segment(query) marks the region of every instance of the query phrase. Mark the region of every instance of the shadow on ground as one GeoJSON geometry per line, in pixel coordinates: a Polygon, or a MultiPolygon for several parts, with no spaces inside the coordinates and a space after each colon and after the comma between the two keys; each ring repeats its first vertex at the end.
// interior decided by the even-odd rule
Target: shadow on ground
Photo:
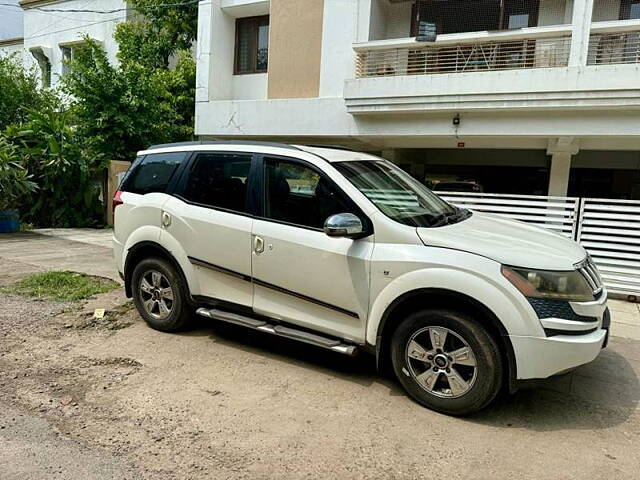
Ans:
{"type": "MultiPolygon", "coordinates": [[[[640,400],[640,383],[632,364],[620,351],[628,350],[635,351],[640,347],[640,342],[622,339],[613,339],[608,348],[593,362],[563,376],[529,382],[513,395],[503,395],[485,410],[464,420],[500,428],[524,428],[540,431],[583,429],[589,430],[609,428],[622,423],[634,413],[640,400]]],[[[404,391],[396,381],[388,375],[379,374],[376,370],[374,356],[362,353],[352,359],[317,347],[223,323],[212,325],[209,320],[197,319],[193,329],[179,335],[192,336],[208,336],[212,341],[261,356],[272,361],[289,363],[364,386],[381,384],[389,389],[389,396],[405,396],[404,391]]],[[[634,365],[640,363],[633,358],[634,365]]]]}

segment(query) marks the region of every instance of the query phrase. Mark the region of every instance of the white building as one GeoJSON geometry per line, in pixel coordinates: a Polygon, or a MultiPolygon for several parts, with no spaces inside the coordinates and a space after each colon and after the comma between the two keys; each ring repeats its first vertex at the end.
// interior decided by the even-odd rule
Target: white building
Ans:
{"type": "Polygon", "coordinates": [[[199,18],[196,133],[204,138],[248,138],[345,145],[384,154],[422,180],[475,180],[490,192],[640,198],[640,0],[205,0],[200,3],[199,18]],[[436,41],[416,41],[420,24],[425,37],[437,31],[436,41]]]}
{"type": "Polygon", "coordinates": [[[74,48],[81,44],[85,35],[97,41],[104,47],[109,59],[116,61],[117,45],[113,37],[116,25],[127,19],[126,0],[95,0],[88,2],[84,0],[19,0],[23,10],[24,38],[0,43],[0,53],[8,54],[17,52],[22,54],[26,67],[35,66],[43,85],[48,86],[55,86],[65,71],[64,59],[73,57],[74,48]],[[106,11],[114,11],[111,13],[100,13],[106,11]]]}

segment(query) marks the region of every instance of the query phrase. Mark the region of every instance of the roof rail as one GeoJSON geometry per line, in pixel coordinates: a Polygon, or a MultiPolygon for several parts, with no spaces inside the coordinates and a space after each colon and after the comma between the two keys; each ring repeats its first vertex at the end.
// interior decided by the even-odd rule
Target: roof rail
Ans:
{"type": "Polygon", "coordinates": [[[288,144],[275,142],[256,141],[248,140],[200,140],[196,141],[189,141],[151,145],[145,150],[152,150],[164,148],[204,145],[243,145],[266,146],[296,150],[300,150],[299,148],[288,144]]]}
{"type": "Polygon", "coordinates": [[[332,144],[306,144],[303,146],[314,148],[320,148],[333,149],[340,150],[351,151],[355,152],[356,150],[352,148],[344,146],[332,144]]]}

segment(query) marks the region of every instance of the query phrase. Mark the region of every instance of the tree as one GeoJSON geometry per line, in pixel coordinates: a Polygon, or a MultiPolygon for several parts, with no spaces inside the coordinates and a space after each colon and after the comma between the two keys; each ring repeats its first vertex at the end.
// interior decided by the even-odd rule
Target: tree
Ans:
{"type": "Polygon", "coordinates": [[[183,118],[184,106],[180,97],[176,97],[171,90],[174,86],[193,82],[189,77],[184,79],[183,75],[191,76],[189,69],[180,68],[173,72],[151,69],[135,62],[126,62],[116,66],[110,64],[101,46],[87,38],[85,47],[79,48],[64,80],[65,89],[74,99],[72,106],[78,121],[78,133],[87,140],[88,144],[97,154],[110,159],[132,159],[136,152],[152,143],[160,143],[190,138],[193,126],[184,124],[188,119],[183,118]]]}
{"type": "Polygon", "coordinates": [[[79,132],[99,155],[113,159],[131,160],[136,152],[152,143],[161,143],[191,139],[193,135],[195,100],[195,62],[189,53],[197,31],[197,2],[185,0],[181,5],[168,5],[166,0],[133,0],[132,5],[141,15],[117,26],[115,36],[119,46],[119,66],[110,65],[104,52],[98,44],[86,37],[86,48],[79,48],[64,80],[65,89],[75,101],[73,107],[78,120],[79,132]]]}
{"type": "Polygon", "coordinates": [[[29,110],[40,110],[55,105],[58,101],[57,96],[51,91],[38,88],[37,78],[33,70],[26,70],[15,56],[0,56],[0,132],[10,125],[23,123],[27,119],[29,110]]]}
{"type": "Polygon", "coordinates": [[[134,61],[155,68],[168,68],[172,55],[182,51],[190,51],[197,36],[197,2],[189,0],[169,6],[167,0],[132,0],[131,5],[140,15],[132,20],[119,24],[116,29],[115,38],[119,45],[119,57],[121,61],[134,61]]]}

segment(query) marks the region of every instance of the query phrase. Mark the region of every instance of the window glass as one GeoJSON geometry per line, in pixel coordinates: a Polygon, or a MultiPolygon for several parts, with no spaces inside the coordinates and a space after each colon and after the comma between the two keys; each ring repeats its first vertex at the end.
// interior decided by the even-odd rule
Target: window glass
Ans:
{"type": "Polygon", "coordinates": [[[247,212],[246,199],[247,195],[247,183],[252,159],[252,155],[217,153],[202,153],[197,156],[191,168],[183,191],[181,195],[184,199],[201,205],[227,209],[239,212],[247,212]]]}
{"type": "Polygon", "coordinates": [[[266,72],[268,67],[269,16],[260,16],[237,19],[236,23],[235,74],[245,74],[266,72]]]}
{"type": "Polygon", "coordinates": [[[332,215],[340,213],[356,213],[354,208],[341,191],[326,178],[314,170],[298,163],[276,159],[266,159],[265,186],[265,216],[272,219],[303,226],[322,229],[327,218],[332,215]]]}
{"type": "Polygon", "coordinates": [[[256,70],[261,71],[266,71],[268,66],[268,51],[269,29],[269,22],[268,18],[264,18],[258,22],[258,38],[257,45],[256,66],[256,70]]]}
{"type": "Polygon", "coordinates": [[[402,170],[386,162],[380,161],[348,161],[334,163],[333,166],[337,169],[373,203],[386,215],[394,220],[409,226],[422,227],[428,227],[448,217],[457,214],[457,209],[441,199],[402,170]]]}
{"type": "Polygon", "coordinates": [[[133,193],[143,194],[155,192],[164,192],[175,171],[185,156],[184,152],[153,154],[145,156],[141,164],[130,173],[123,183],[122,190],[133,193]]]}
{"type": "Polygon", "coordinates": [[[514,14],[508,16],[508,24],[507,29],[517,29],[527,27],[529,26],[529,14],[514,14]]]}

